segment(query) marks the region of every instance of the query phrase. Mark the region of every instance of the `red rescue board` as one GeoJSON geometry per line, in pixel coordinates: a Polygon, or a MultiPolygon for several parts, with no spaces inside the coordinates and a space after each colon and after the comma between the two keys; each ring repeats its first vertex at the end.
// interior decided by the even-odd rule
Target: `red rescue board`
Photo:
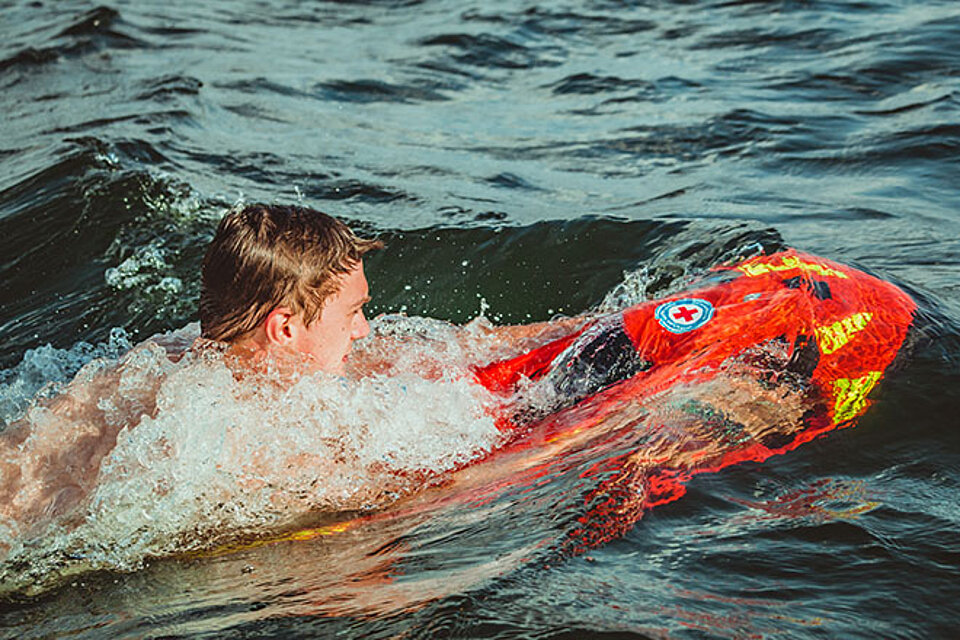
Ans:
{"type": "MultiPolygon", "coordinates": [[[[869,396],[901,349],[917,308],[913,300],[897,287],[860,271],[822,258],[790,250],[714,268],[704,280],[677,294],[631,307],[621,312],[615,330],[624,333],[644,365],[641,370],[552,415],[540,418],[532,425],[512,417],[509,405],[500,423],[503,430],[515,429],[519,436],[506,449],[521,449],[572,436],[608,419],[626,403],[652,402],[675,388],[703,385],[729,369],[731,363],[771,351],[770,345],[780,345],[783,361],[762,367],[764,387],[801,384],[810,409],[785,432],[758,438],[743,437],[741,443],[705,449],[652,464],[635,453],[606,461],[590,472],[606,476],[586,498],[587,507],[572,543],[573,550],[593,546],[621,534],[637,520],[643,510],[678,499],[685,493],[687,481],[694,475],[749,461],[759,462],[793,449],[831,430],[852,425],[870,406],[869,396]]],[[[549,380],[576,363],[578,340],[595,330],[592,322],[575,333],[517,357],[487,365],[477,371],[477,379],[490,390],[510,398],[523,380],[549,380]]],[[[704,422],[724,420],[722,404],[705,413],[704,422]]],[[[609,317],[595,322],[611,324],[609,317]]]]}

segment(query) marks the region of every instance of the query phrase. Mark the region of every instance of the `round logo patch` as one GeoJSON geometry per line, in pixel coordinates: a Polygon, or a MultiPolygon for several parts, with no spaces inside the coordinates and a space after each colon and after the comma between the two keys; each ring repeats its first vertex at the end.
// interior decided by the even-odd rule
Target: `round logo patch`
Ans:
{"type": "Polygon", "coordinates": [[[710,302],[701,299],[689,298],[668,302],[660,305],[655,311],[655,317],[663,328],[673,333],[684,333],[699,328],[711,320],[714,314],[714,309],[710,302]]]}

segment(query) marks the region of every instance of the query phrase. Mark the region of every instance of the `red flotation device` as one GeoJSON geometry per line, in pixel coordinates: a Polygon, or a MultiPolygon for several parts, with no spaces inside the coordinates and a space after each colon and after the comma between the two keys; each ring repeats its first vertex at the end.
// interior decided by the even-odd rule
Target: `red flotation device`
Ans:
{"type": "MultiPolygon", "coordinates": [[[[776,343],[784,358],[777,365],[782,379],[803,380],[808,396],[817,398],[816,411],[810,411],[787,437],[745,440],[742,445],[728,447],[696,464],[670,464],[644,471],[642,497],[625,506],[623,499],[611,499],[613,488],[625,481],[615,472],[587,499],[593,505],[582,519],[581,543],[589,547],[619,534],[639,517],[639,510],[680,498],[691,475],[747,461],[761,461],[796,447],[829,430],[850,425],[868,408],[868,397],[900,350],[914,317],[916,303],[899,288],[860,271],[814,256],[790,250],[712,269],[705,279],[683,292],[635,306],[587,324],[577,332],[514,358],[489,364],[475,372],[479,381],[490,390],[510,398],[524,380],[555,380],[560,389],[572,389],[573,404],[590,405],[599,422],[604,406],[629,397],[634,403],[657,397],[680,384],[693,385],[713,379],[731,360],[776,343]],[[579,377],[600,380],[593,388],[576,388],[579,377]]],[[[517,429],[518,437],[531,422],[508,414],[502,421],[503,429],[517,429]]],[[[622,476],[629,475],[631,466],[622,460],[605,463],[605,472],[622,463],[622,476]]],[[[541,424],[557,419],[549,414],[535,419],[541,424]]],[[[577,419],[591,414],[582,410],[577,419]]],[[[570,428],[565,422],[555,429],[570,428]]]]}

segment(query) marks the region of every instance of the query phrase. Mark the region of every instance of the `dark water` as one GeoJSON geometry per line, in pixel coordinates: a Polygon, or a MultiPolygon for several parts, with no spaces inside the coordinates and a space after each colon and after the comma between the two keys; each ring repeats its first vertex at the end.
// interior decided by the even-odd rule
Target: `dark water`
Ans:
{"type": "MultiPolygon", "coordinates": [[[[792,246],[866,269],[909,290],[921,308],[911,352],[875,393],[875,404],[856,428],[832,433],[784,456],[694,479],[684,499],[650,511],[625,535],[584,555],[562,558],[537,542],[562,536],[578,513],[576,472],[484,508],[378,524],[353,536],[268,546],[205,560],[161,559],[138,571],[89,573],[35,597],[1,604],[0,629],[8,637],[286,637],[340,635],[362,637],[955,637],[960,627],[960,424],[960,8],[953,2],[702,2],[466,3],[444,1],[246,2],[0,2],[0,100],[4,115],[0,144],[0,383],[33,389],[71,375],[65,358],[24,354],[47,343],[84,359],[119,326],[135,341],[194,320],[200,258],[221,214],[236,201],[304,202],[385,238],[389,249],[368,260],[374,313],[396,311],[464,323],[485,305],[496,322],[523,322],[586,311],[646,266],[648,295],[747,246],[792,246]]],[[[3,415],[22,409],[24,398],[13,398],[3,415]]]]}

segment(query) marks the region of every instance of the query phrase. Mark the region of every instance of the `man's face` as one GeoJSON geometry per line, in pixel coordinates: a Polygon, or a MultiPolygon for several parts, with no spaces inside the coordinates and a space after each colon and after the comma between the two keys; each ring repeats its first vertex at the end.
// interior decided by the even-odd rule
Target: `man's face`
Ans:
{"type": "Polygon", "coordinates": [[[351,349],[353,341],[368,336],[370,328],[364,314],[363,307],[369,301],[368,286],[361,261],[347,273],[341,277],[339,290],[325,301],[320,317],[308,327],[303,326],[301,318],[297,317],[293,320],[299,325],[293,348],[297,351],[311,356],[316,362],[319,370],[337,374],[344,373],[345,360],[351,349]]]}

